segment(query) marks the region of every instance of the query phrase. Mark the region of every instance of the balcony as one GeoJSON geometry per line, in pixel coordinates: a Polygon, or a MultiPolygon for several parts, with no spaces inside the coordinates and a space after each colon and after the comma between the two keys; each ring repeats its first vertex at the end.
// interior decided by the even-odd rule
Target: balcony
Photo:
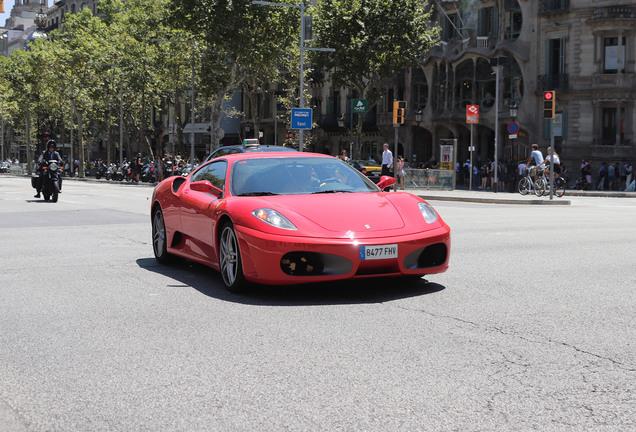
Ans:
{"type": "Polygon", "coordinates": [[[570,7],[570,0],[540,0],[539,5],[539,13],[563,12],[569,11],[570,7]]]}
{"type": "Polygon", "coordinates": [[[631,7],[627,6],[614,6],[610,7],[606,7],[596,8],[590,20],[622,19],[636,19],[636,14],[635,10],[631,7]]]}
{"type": "Polygon", "coordinates": [[[537,91],[540,92],[552,90],[565,91],[569,90],[569,79],[567,74],[554,74],[550,75],[539,75],[537,78],[537,91]]]}

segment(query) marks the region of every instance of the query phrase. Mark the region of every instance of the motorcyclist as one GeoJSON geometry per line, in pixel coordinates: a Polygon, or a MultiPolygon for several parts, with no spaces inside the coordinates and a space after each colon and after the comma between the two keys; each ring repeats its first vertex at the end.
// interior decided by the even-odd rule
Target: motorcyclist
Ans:
{"type": "Polygon", "coordinates": [[[36,198],[40,198],[41,195],[43,170],[41,168],[42,163],[47,163],[52,160],[58,161],[61,166],[62,163],[62,159],[60,155],[56,150],[56,141],[52,139],[47,142],[47,149],[39,156],[38,161],[38,176],[36,189],[37,193],[33,196],[36,198]]]}

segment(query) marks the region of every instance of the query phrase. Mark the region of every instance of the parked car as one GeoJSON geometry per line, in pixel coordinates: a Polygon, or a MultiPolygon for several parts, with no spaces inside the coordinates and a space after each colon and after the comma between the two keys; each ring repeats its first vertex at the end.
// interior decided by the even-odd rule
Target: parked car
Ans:
{"type": "Polygon", "coordinates": [[[228,291],[241,291],[249,282],[269,285],[296,284],[388,276],[414,277],[445,272],[448,268],[450,251],[450,228],[424,199],[410,193],[381,191],[396,182],[393,177],[383,176],[377,185],[351,166],[336,158],[322,154],[293,152],[245,152],[218,157],[201,165],[188,177],[171,177],[155,186],[150,207],[153,251],[158,263],[168,263],[176,256],[193,260],[219,271],[228,291]]]}
{"type": "Polygon", "coordinates": [[[205,162],[217,157],[229,154],[249,152],[265,152],[288,151],[296,152],[296,150],[291,147],[268,145],[260,145],[258,139],[245,139],[243,145],[238,145],[222,146],[215,150],[206,158],[205,162]]]}
{"type": "Polygon", "coordinates": [[[376,162],[372,160],[349,160],[348,162],[355,168],[363,174],[370,178],[374,183],[379,183],[381,176],[381,166],[376,162]]]}

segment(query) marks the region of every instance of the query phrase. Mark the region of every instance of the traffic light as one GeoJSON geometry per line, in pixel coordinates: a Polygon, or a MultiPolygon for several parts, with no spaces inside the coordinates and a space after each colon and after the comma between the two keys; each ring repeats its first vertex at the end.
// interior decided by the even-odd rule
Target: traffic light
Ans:
{"type": "Polygon", "coordinates": [[[543,96],[543,119],[555,119],[555,105],[556,99],[555,101],[556,91],[544,91],[543,96]]]}
{"type": "Polygon", "coordinates": [[[405,115],[406,111],[406,102],[404,101],[394,101],[393,106],[393,124],[404,124],[405,115]]]}

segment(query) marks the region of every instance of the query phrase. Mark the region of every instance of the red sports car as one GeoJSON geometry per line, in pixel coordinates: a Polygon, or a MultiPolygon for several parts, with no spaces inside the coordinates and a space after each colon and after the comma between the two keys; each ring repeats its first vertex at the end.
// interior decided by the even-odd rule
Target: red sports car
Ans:
{"type": "Polygon", "coordinates": [[[382,192],[383,188],[393,184],[396,180],[385,175],[377,185],[351,166],[334,157],[309,153],[274,152],[268,153],[237,153],[216,158],[202,165],[187,177],[169,177],[154,188],[151,206],[151,217],[154,255],[159,262],[165,263],[177,255],[209,266],[219,271],[229,291],[238,291],[251,282],[263,284],[294,284],[380,276],[417,276],[445,272],[448,267],[450,247],[450,230],[437,213],[426,201],[412,194],[403,192],[382,192]]]}

